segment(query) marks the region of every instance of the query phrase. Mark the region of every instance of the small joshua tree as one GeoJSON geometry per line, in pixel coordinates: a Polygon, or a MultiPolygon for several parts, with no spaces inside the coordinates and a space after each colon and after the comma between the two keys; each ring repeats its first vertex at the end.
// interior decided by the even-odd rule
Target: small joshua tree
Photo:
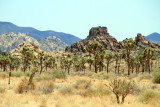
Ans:
{"type": "Polygon", "coordinates": [[[118,104],[123,104],[126,97],[126,96],[132,92],[134,87],[134,81],[129,81],[115,78],[111,80],[110,80],[109,84],[106,86],[109,87],[110,90],[115,94],[117,101],[118,104]],[[120,96],[121,98],[121,103],[120,100],[120,96]]]}

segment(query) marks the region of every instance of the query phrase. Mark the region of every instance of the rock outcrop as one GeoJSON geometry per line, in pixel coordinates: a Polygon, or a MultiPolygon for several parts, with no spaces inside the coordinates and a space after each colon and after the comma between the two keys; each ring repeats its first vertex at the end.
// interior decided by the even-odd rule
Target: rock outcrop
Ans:
{"type": "Polygon", "coordinates": [[[138,33],[136,38],[135,39],[136,44],[138,48],[144,48],[142,49],[147,48],[151,48],[158,51],[160,50],[160,45],[156,43],[152,43],[146,40],[144,36],[142,34],[138,33]]]}
{"type": "Polygon", "coordinates": [[[117,41],[114,37],[110,36],[107,30],[107,27],[95,27],[91,28],[89,32],[89,36],[85,39],[81,41],[75,43],[70,46],[68,46],[65,50],[65,51],[70,52],[76,53],[77,52],[82,52],[86,51],[84,50],[85,46],[89,44],[90,43],[94,42],[98,42],[104,46],[106,50],[113,51],[118,51],[122,49],[123,49],[123,45],[117,41]]]}
{"type": "MultiPolygon", "coordinates": [[[[139,32],[135,38],[129,38],[134,41],[135,41],[135,43],[137,47],[137,49],[143,49],[150,48],[156,51],[160,51],[160,44],[155,43],[151,43],[151,42],[146,40],[144,36],[140,33],[139,32]]],[[[122,43],[123,45],[123,42],[122,43]]]]}
{"type": "Polygon", "coordinates": [[[110,34],[107,32],[107,27],[103,27],[99,26],[100,27],[92,27],[89,32],[89,36],[87,37],[91,37],[99,35],[99,36],[108,35],[110,34]]]}
{"type": "Polygon", "coordinates": [[[51,51],[64,51],[65,49],[68,45],[63,42],[58,38],[54,36],[49,36],[49,37],[42,39],[38,40],[38,41],[40,45],[39,44],[40,49],[41,49],[48,52],[51,51]]]}

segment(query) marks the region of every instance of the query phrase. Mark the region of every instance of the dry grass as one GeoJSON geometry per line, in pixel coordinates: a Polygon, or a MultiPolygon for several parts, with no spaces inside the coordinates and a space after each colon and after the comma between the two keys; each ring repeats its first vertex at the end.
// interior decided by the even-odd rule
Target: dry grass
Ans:
{"type": "Polygon", "coordinates": [[[16,92],[17,93],[21,94],[29,91],[30,90],[34,90],[35,88],[35,84],[33,83],[32,82],[29,86],[28,83],[28,79],[25,78],[21,79],[21,80],[17,87],[16,92]]]}
{"type": "MultiPolygon", "coordinates": [[[[138,87],[139,92],[135,94],[128,95],[123,105],[119,105],[117,104],[115,96],[108,89],[105,84],[108,83],[108,80],[99,78],[96,78],[84,76],[67,76],[67,78],[65,79],[58,79],[52,80],[38,81],[34,82],[36,88],[33,90],[23,94],[19,94],[15,93],[15,90],[17,90],[17,87],[20,87],[21,92],[25,92],[21,90],[21,88],[23,89],[28,81],[28,77],[27,76],[25,80],[24,77],[12,77],[11,79],[11,83],[12,84],[8,85],[8,78],[4,78],[4,79],[0,78],[0,88],[6,90],[1,92],[0,95],[0,107],[159,107],[160,105],[160,104],[159,100],[153,100],[146,104],[138,100],[141,95],[141,92],[144,90],[149,89],[155,92],[159,93],[160,89],[160,84],[155,84],[149,79],[145,79],[139,80],[139,77],[134,77],[132,78],[136,83],[138,87]],[[40,87],[44,87],[48,90],[47,91],[51,89],[48,94],[43,94],[43,91],[40,87]],[[150,87],[154,85],[156,88],[153,89],[150,87]]],[[[113,78],[112,75],[108,78],[113,78]]],[[[124,77],[119,77],[122,78],[124,77]]],[[[46,90],[44,92],[45,93],[46,90]]]]}

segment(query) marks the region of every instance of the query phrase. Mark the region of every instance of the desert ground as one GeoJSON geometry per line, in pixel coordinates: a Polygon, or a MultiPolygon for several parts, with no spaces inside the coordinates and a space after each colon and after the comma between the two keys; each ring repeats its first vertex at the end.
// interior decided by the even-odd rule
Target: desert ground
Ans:
{"type": "Polygon", "coordinates": [[[26,93],[25,89],[25,85],[29,79],[29,72],[24,73],[19,71],[13,72],[11,77],[10,84],[8,84],[8,73],[0,72],[0,107],[160,107],[160,84],[154,83],[153,80],[153,75],[148,73],[144,74],[132,74],[131,76],[121,75],[117,76],[117,75],[111,73],[107,74],[105,70],[96,74],[94,72],[86,71],[87,72],[84,76],[83,72],[74,73],[74,72],[69,75],[58,75],[52,72],[60,72],[60,70],[55,70],[50,70],[47,72],[43,72],[41,75],[39,74],[36,75],[33,80],[33,83],[30,88],[26,93]],[[129,80],[134,82],[135,87],[133,92],[127,95],[123,104],[117,104],[116,97],[113,93],[107,86],[107,85],[113,78],[117,78],[122,79],[129,80]],[[53,74],[57,76],[54,77],[52,76],[53,74]]]}

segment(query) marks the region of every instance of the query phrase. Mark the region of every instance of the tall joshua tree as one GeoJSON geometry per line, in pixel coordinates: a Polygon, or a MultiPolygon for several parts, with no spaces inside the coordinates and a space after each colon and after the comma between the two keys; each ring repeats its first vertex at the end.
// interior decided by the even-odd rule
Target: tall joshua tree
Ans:
{"type": "Polygon", "coordinates": [[[7,67],[8,64],[9,66],[10,62],[9,53],[5,52],[1,52],[0,56],[0,60],[1,68],[2,66],[4,73],[6,71],[7,67]]]}
{"type": "Polygon", "coordinates": [[[106,60],[107,66],[106,65],[107,68],[106,69],[108,74],[109,70],[109,66],[113,57],[113,54],[111,53],[106,53],[105,57],[107,61],[106,60]]]}
{"type": "Polygon", "coordinates": [[[44,67],[44,63],[45,57],[44,56],[44,52],[43,51],[39,53],[38,54],[39,63],[40,69],[40,75],[42,72],[44,67]]]}
{"type": "Polygon", "coordinates": [[[121,59],[121,54],[117,53],[115,53],[113,57],[114,57],[116,65],[115,66],[115,75],[118,71],[118,75],[119,73],[120,63],[121,59]]]}
{"type": "Polygon", "coordinates": [[[150,75],[151,69],[151,58],[153,57],[154,51],[148,48],[144,50],[144,56],[146,56],[146,68],[148,71],[150,75]]]}
{"type": "Polygon", "coordinates": [[[31,64],[31,60],[32,61],[34,57],[33,52],[35,52],[27,47],[24,47],[21,52],[22,54],[22,62],[23,66],[22,69],[24,73],[31,64]]]}
{"type": "Polygon", "coordinates": [[[130,75],[131,65],[131,51],[136,49],[136,46],[134,41],[130,40],[125,40],[124,42],[124,46],[126,54],[126,58],[128,70],[128,75],[130,75]]]}
{"type": "Polygon", "coordinates": [[[99,60],[100,57],[98,56],[102,54],[100,53],[104,53],[104,49],[103,45],[99,44],[101,43],[96,42],[95,43],[91,43],[87,45],[85,49],[89,54],[89,55],[93,55],[94,61],[95,74],[96,73],[97,73],[99,61],[100,59],[99,60]]]}

